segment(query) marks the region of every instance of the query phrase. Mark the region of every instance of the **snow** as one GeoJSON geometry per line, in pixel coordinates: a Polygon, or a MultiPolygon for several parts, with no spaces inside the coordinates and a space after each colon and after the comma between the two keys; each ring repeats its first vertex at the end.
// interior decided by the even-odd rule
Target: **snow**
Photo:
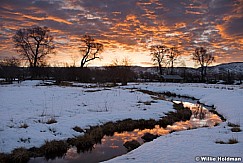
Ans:
{"type": "Polygon", "coordinates": [[[214,105],[219,113],[226,117],[227,121],[214,128],[201,128],[194,130],[190,130],[177,132],[164,136],[158,138],[151,142],[145,144],[123,156],[117,157],[111,160],[107,161],[107,163],[132,162],[182,162],[180,163],[195,162],[196,156],[209,156],[216,157],[220,156],[237,157],[243,157],[243,136],[242,132],[234,133],[230,132],[230,127],[228,127],[227,122],[235,123],[243,127],[243,123],[241,119],[242,115],[243,97],[243,91],[242,86],[209,85],[203,84],[175,84],[167,83],[163,84],[155,83],[149,83],[147,84],[141,84],[132,86],[142,89],[145,89],[157,92],[164,92],[169,91],[174,93],[198,98],[202,102],[209,105],[214,105]],[[218,140],[227,141],[232,138],[238,139],[239,143],[235,144],[217,144],[214,142],[218,140]]]}
{"type": "Polygon", "coordinates": [[[157,119],[164,115],[163,112],[167,112],[172,109],[172,104],[169,102],[162,102],[154,103],[151,105],[145,105],[141,102],[152,101],[151,97],[140,92],[132,92],[129,90],[117,87],[112,89],[96,88],[89,88],[89,85],[82,85],[85,87],[70,87],[48,86],[35,86],[40,84],[40,81],[25,81],[20,84],[4,85],[0,86],[0,152],[11,152],[14,148],[21,147],[29,148],[35,146],[40,146],[47,140],[57,139],[58,140],[65,139],[79,135],[80,133],[74,131],[72,128],[78,126],[84,129],[93,126],[111,121],[123,120],[128,118],[137,119],[148,119],[152,118],[157,119]],[[53,117],[58,123],[46,124],[47,121],[53,117]],[[24,124],[28,124],[29,128],[21,128],[19,127],[24,124]]]}
{"type": "Polygon", "coordinates": [[[47,140],[59,139],[63,140],[80,134],[71,129],[76,126],[86,129],[90,126],[101,124],[107,122],[120,120],[128,118],[137,119],[148,119],[152,118],[157,119],[164,115],[164,112],[172,111],[172,103],[165,101],[159,101],[146,106],[143,102],[154,100],[149,95],[136,91],[131,91],[131,88],[145,89],[156,92],[164,92],[168,91],[197,98],[202,102],[209,105],[214,105],[219,113],[226,117],[227,121],[222,123],[218,126],[211,128],[202,128],[177,132],[164,136],[158,138],[151,142],[145,144],[127,154],[117,157],[106,162],[190,162],[194,162],[196,156],[231,156],[243,157],[243,136],[242,132],[232,133],[226,122],[240,124],[242,130],[243,123],[241,119],[242,115],[243,97],[243,87],[240,85],[236,86],[197,84],[155,83],[132,83],[125,87],[102,88],[87,84],[75,84],[79,87],[41,86],[35,86],[42,81],[25,81],[19,84],[0,85],[0,152],[11,152],[14,148],[21,147],[29,148],[34,146],[39,147],[47,140]],[[215,141],[219,140],[226,141],[233,137],[240,142],[236,144],[216,144],[215,141]],[[51,118],[55,118],[58,123],[50,124],[45,124],[51,118]],[[18,128],[23,124],[27,124],[29,128],[18,128]]]}

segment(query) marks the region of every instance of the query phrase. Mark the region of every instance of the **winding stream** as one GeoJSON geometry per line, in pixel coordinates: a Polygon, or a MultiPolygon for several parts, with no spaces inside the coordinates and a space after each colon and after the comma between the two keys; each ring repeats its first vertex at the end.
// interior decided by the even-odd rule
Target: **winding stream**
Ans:
{"type": "Polygon", "coordinates": [[[168,134],[174,131],[186,130],[191,129],[202,127],[212,127],[222,122],[219,116],[208,111],[212,108],[203,106],[199,104],[195,104],[196,102],[190,99],[184,98],[176,98],[172,99],[166,99],[169,100],[180,100],[172,102],[180,103],[180,101],[184,101],[183,104],[184,106],[189,108],[192,112],[191,118],[187,121],[177,122],[172,125],[168,125],[166,128],[162,128],[157,125],[152,129],[146,129],[142,130],[136,129],[131,132],[116,133],[112,136],[104,136],[102,140],[101,139],[101,144],[97,144],[93,147],[92,151],[78,153],[76,147],[71,147],[73,148],[68,149],[67,153],[61,158],[57,158],[54,160],[47,160],[42,157],[36,158],[32,158],[28,163],[81,163],[79,162],[86,163],[84,162],[93,163],[108,160],[113,158],[127,153],[127,149],[123,145],[126,141],[137,140],[141,144],[145,143],[144,142],[141,137],[146,133],[149,133],[160,136],[168,134]]]}

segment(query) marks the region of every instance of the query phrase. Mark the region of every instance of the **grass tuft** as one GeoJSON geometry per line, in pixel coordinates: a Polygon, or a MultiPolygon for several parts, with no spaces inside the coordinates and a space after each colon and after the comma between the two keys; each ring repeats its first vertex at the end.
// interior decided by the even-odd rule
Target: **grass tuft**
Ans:
{"type": "Polygon", "coordinates": [[[226,144],[224,141],[220,140],[216,140],[215,143],[220,144],[226,144]]]}
{"type": "Polygon", "coordinates": [[[52,117],[52,118],[49,119],[46,123],[46,124],[50,124],[57,123],[56,119],[52,117]]]}
{"type": "Polygon", "coordinates": [[[24,123],[20,125],[19,128],[24,128],[25,129],[29,127],[26,123],[24,123]]]}
{"type": "Polygon", "coordinates": [[[234,144],[238,143],[238,140],[236,138],[232,138],[228,140],[228,144],[234,144]]]}
{"type": "Polygon", "coordinates": [[[11,162],[22,163],[26,163],[30,160],[30,156],[28,151],[24,148],[18,148],[14,150],[13,150],[10,156],[11,162]]]}
{"type": "Polygon", "coordinates": [[[158,137],[158,135],[156,135],[149,133],[145,133],[141,138],[145,141],[143,142],[148,142],[152,141],[158,137]]]}
{"type": "Polygon", "coordinates": [[[140,143],[136,140],[131,140],[133,141],[128,141],[123,144],[127,149],[129,151],[133,150],[139,147],[140,145],[140,143]]]}
{"type": "Polygon", "coordinates": [[[63,141],[58,141],[54,140],[52,141],[46,141],[44,145],[41,148],[44,152],[46,159],[53,159],[57,157],[62,157],[66,152],[68,148],[68,144],[67,143],[63,141]]]}
{"type": "Polygon", "coordinates": [[[73,130],[80,133],[84,132],[85,131],[78,126],[76,126],[72,128],[73,130]]]}
{"type": "Polygon", "coordinates": [[[0,154],[0,162],[3,163],[9,163],[10,161],[10,155],[9,154],[1,153],[0,154]]]}
{"type": "Polygon", "coordinates": [[[232,130],[230,131],[235,132],[241,132],[241,129],[238,127],[234,127],[230,129],[232,130]]]}
{"type": "Polygon", "coordinates": [[[235,144],[239,142],[236,138],[231,138],[226,142],[225,142],[221,140],[214,141],[216,142],[214,143],[221,144],[235,144]]]}
{"type": "Polygon", "coordinates": [[[239,124],[235,124],[230,122],[228,122],[228,126],[231,127],[240,127],[240,125],[239,124]]]}
{"type": "Polygon", "coordinates": [[[85,136],[80,136],[75,138],[71,138],[66,141],[69,143],[69,144],[77,147],[77,152],[79,153],[81,150],[82,152],[92,150],[95,143],[93,137],[88,134],[83,135],[85,136]]]}

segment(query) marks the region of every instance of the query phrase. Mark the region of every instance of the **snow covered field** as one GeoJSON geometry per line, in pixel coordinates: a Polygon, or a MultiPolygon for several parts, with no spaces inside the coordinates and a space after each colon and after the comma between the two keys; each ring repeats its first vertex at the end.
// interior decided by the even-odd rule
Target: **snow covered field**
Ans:
{"type": "Polygon", "coordinates": [[[214,105],[217,111],[225,117],[227,121],[220,124],[220,125],[213,128],[201,128],[194,130],[190,130],[177,132],[164,136],[158,138],[151,142],[145,144],[127,154],[108,161],[109,162],[120,163],[129,162],[155,162],[153,163],[162,162],[178,162],[182,163],[195,162],[199,162],[203,160],[203,156],[209,156],[212,160],[208,162],[216,162],[225,157],[241,157],[241,161],[242,163],[243,151],[243,132],[231,132],[230,127],[228,127],[227,122],[235,123],[240,125],[242,130],[243,122],[242,118],[243,116],[243,86],[208,85],[204,84],[192,84],[152,83],[143,84],[131,86],[158,92],[162,92],[169,91],[177,94],[190,96],[198,98],[202,102],[209,105],[214,105]],[[216,144],[215,141],[221,140],[226,142],[232,138],[238,139],[239,143],[235,144],[216,144]],[[213,161],[214,158],[217,161],[213,161]]]}
{"type": "MultiPolygon", "coordinates": [[[[101,124],[110,121],[115,121],[128,118],[137,119],[143,118],[144,119],[158,119],[163,116],[163,112],[172,111],[172,102],[159,101],[150,105],[145,105],[146,102],[154,100],[149,95],[134,91],[124,88],[138,88],[150,90],[156,92],[162,92],[169,91],[177,94],[191,96],[197,98],[202,102],[209,105],[214,105],[219,113],[223,115],[229,122],[239,124],[242,130],[243,123],[241,118],[243,110],[243,86],[208,85],[204,84],[185,84],[163,83],[144,83],[136,84],[132,83],[125,87],[104,88],[98,87],[92,87],[95,85],[81,84],[77,87],[35,86],[42,81],[25,81],[19,84],[0,85],[0,152],[11,152],[14,148],[21,147],[29,148],[35,146],[41,146],[47,140],[57,140],[70,138],[80,134],[73,130],[73,127],[78,126],[84,129],[94,125],[101,124]],[[57,123],[48,124],[48,121],[55,119],[57,123]]],[[[242,132],[234,133],[230,131],[230,127],[225,122],[214,128],[202,128],[193,130],[177,132],[164,136],[158,138],[151,142],[145,144],[127,154],[108,161],[109,162],[194,162],[196,156],[210,156],[214,157],[221,156],[230,156],[243,157],[243,136],[242,132]],[[235,138],[240,142],[236,144],[217,144],[214,142],[218,140],[227,141],[231,138],[235,138]]]]}
{"type": "Polygon", "coordinates": [[[138,119],[148,119],[152,118],[157,119],[163,115],[163,112],[167,112],[172,109],[172,103],[162,101],[151,105],[145,105],[141,102],[151,101],[152,100],[150,96],[139,92],[133,92],[119,88],[106,89],[102,88],[85,88],[89,85],[82,85],[85,87],[70,87],[48,86],[36,86],[41,81],[25,81],[20,84],[4,85],[0,85],[0,152],[11,152],[14,148],[21,147],[27,147],[40,146],[47,140],[57,140],[70,138],[80,134],[72,129],[73,127],[78,126],[84,129],[93,126],[107,122],[121,120],[129,118],[138,119]],[[57,123],[47,124],[47,122],[52,119],[56,119],[57,123]],[[25,123],[28,127],[24,128],[25,123]]]}

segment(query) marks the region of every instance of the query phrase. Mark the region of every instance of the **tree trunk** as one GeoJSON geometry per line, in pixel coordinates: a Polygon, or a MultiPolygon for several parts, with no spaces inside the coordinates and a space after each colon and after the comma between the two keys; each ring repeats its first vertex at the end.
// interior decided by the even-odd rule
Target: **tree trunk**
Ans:
{"type": "Polygon", "coordinates": [[[83,68],[84,66],[86,64],[81,61],[81,66],[79,67],[83,68]]]}
{"type": "Polygon", "coordinates": [[[160,78],[162,74],[163,75],[162,71],[162,67],[160,62],[159,64],[159,68],[160,76],[160,78]]]}
{"type": "Polygon", "coordinates": [[[174,64],[172,60],[171,65],[171,75],[173,75],[173,67],[174,69],[173,64],[174,64]]]}
{"type": "Polygon", "coordinates": [[[207,74],[207,66],[205,66],[204,69],[204,80],[206,80],[207,74]]]}
{"type": "Polygon", "coordinates": [[[201,81],[204,82],[204,66],[201,66],[201,81]]]}

